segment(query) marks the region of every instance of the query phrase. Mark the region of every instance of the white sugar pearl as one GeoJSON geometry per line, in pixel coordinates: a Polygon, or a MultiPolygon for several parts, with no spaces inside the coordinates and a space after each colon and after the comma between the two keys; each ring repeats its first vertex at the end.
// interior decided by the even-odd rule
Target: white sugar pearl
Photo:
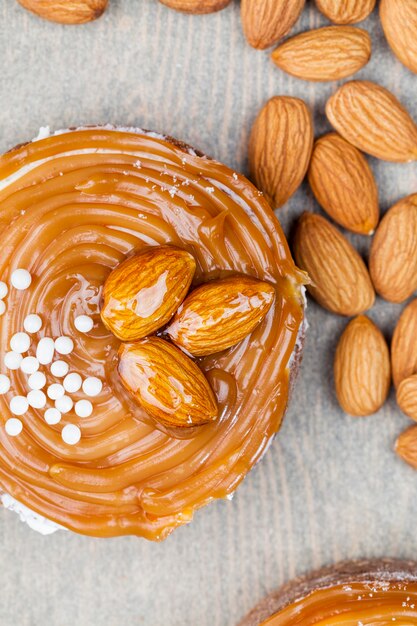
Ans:
{"type": "Polygon", "coordinates": [[[28,393],[27,398],[28,402],[30,406],[36,409],[40,409],[45,407],[47,400],[46,401],[46,396],[43,391],[37,390],[33,390],[28,393]]]}
{"type": "Polygon", "coordinates": [[[28,382],[30,389],[35,390],[39,390],[45,387],[46,383],[46,377],[44,373],[39,371],[34,373],[29,377],[28,382]]]}
{"type": "Polygon", "coordinates": [[[58,378],[62,378],[66,376],[69,370],[69,366],[65,361],[59,360],[54,362],[53,362],[51,366],[51,372],[54,376],[58,378]]]}
{"type": "Polygon", "coordinates": [[[23,427],[22,421],[16,418],[11,418],[6,421],[5,427],[6,433],[10,436],[15,436],[19,435],[22,431],[23,427]]]}
{"type": "Polygon", "coordinates": [[[82,380],[81,376],[77,373],[70,373],[64,378],[63,385],[65,390],[70,393],[75,393],[81,388],[82,384],[82,380]]]}
{"type": "Polygon", "coordinates": [[[93,408],[93,406],[91,402],[87,400],[79,400],[75,405],[75,411],[76,415],[82,418],[88,417],[92,414],[93,408]]]}
{"type": "Polygon", "coordinates": [[[65,392],[64,388],[61,384],[55,383],[48,387],[47,394],[50,399],[55,400],[63,396],[65,392]]]}
{"type": "Polygon", "coordinates": [[[16,415],[22,415],[28,410],[29,404],[27,398],[23,396],[16,396],[11,399],[10,404],[10,411],[16,415]]]}
{"type": "Polygon", "coordinates": [[[0,300],[0,316],[4,315],[4,314],[6,311],[6,305],[3,300],[0,300]]]}
{"type": "Polygon", "coordinates": [[[61,336],[55,340],[55,348],[58,353],[63,355],[67,355],[71,353],[73,351],[74,345],[73,340],[69,337],[65,336],[61,336]]]}
{"type": "Polygon", "coordinates": [[[29,335],[23,332],[18,332],[11,337],[10,343],[10,347],[13,352],[24,353],[29,349],[31,342],[29,335]]]}
{"type": "Polygon", "coordinates": [[[35,314],[30,314],[25,318],[24,323],[24,328],[26,332],[31,333],[35,333],[39,331],[42,327],[42,320],[40,316],[35,314]]]}
{"type": "Polygon", "coordinates": [[[51,363],[53,359],[55,348],[54,339],[47,337],[43,337],[39,342],[37,346],[36,356],[40,363],[44,365],[51,363]]]}
{"type": "Polygon", "coordinates": [[[44,418],[46,422],[46,423],[50,425],[54,425],[59,423],[62,417],[60,411],[55,408],[49,408],[45,411],[44,418]]]}
{"type": "Polygon", "coordinates": [[[19,268],[14,271],[11,276],[11,282],[14,288],[20,290],[24,290],[28,288],[31,284],[32,280],[31,274],[27,270],[19,268]]]}
{"type": "Polygon", "coordinates": [[[39,367],[39,362],[36,358],[32,356],[28,356],[28,357],[23,358],[20,367],[23,372],[27,374],[32,374],[38,371],[39,367]]]}
{"type": "Polygon", "coordinates": [[[75,318],[74,323],[75,327],[79,332],[86,333],[90,332],[93,329],[94,325],[94,320],[86,315],[80,315],[75,318]]]}
{"type": "Polygon", "coordinates": [[[8,376],[1,374],[0,377],[0,395],[2,395],[8,392],[11,384],[8,376]]]}
{"type": "Polygon", "coordinates": [[[73,424],[67,424],[63,429],[61,434],[63,441],[69,445],[74,445],[79,442],[81,437],[81,433],[80,428],[73,424]]]}
{"type": "Polygon", "coordinates": [[[65,414],[72,410],[74,404],[72,399],[69,396],[65,395],[56,400],[55,402],[55,406],[61,413],[65,414]]]}
{"type": "Polygon", "coordinates": [[[100,394],[102,390],[103,384],[101,380],[95,377],[89,377],[84,380],[83,386],[83,390],[86,395],[92,397],[96,396],[100,394]]]}
{"type": "Polygon", "coordinates": [[[6,353],[4,359],[4,363],[7,369],[14,370],[20,369],[19,368],[23,359],[22,355],[16,352],[11,351],[6,353]]]}
{"type": "Polygon", "coordinates": [[[8,292],[8,287],[6,283],[2,281],[0,281],[0,299],[2,300],[7,296],[8,292]]]}

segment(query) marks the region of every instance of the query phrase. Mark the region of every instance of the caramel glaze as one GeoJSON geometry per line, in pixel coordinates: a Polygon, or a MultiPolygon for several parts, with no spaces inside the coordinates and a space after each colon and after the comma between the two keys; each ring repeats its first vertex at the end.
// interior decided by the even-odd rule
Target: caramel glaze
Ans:
{"type": "MultiPolygon", "coordinates": [[[[66,358],[72,371],[100,377],[105,383],[101,396],[95,400],[92,417],[81,420],[69,412],[56,427],[45,424],[41,411],[30,409],[23,417],[24,431],[13,439],[0,427],[0,487],[33,510],[74,531],[92,536],[138,535],[161,541],[176,527],[191,520],[194,511],[211,500],[229,495],[263,454],[280,425],[286,406],[289,388],[290,360],[303,319],[302,274],[294,265],[282,229],[263,197],[246,179],[217,162],[201,156],[179,144],[142,131],[112,129],[107,127],[67,131],[14,149],[0,158],[0,279],[9,283],[12,270],[22,266],[32,272],[32,287],[23,293],[12,289],[7,298],[7,312],[1,319],[1,364],[12,334],[22,329],[25,315],[36,312],[43,317],[44,325],[37,337],[67,335],[75,337],[75,351],[66,358]],[[190,439],[180,439],[157,429],[123,389],[116,372],[118,342],[100,322],[99,311],[102,286],[110,271],[124,259],[145,246],[171,244],[189,250],[198,262],[194,285],[236,271],[272,282],[276,287],[277,299],[264,321],[240,344],[222,353],[198,361],[214,388],[222,412],[217,422],[198,428],[190,439]],[[67,446],[60,437],[62,426],[70,422],[79,424],[83,436],[76,446],[67,446]],[[91,333],[82,336],[73,326],[74,317],[87,312],[98,322],[91,333]]],[[[0,399],[2,423],[10,417],[9,402],[13,394],[27,394],[26,377],[19,371],[12,371],[12,390],[0,399]]]]}

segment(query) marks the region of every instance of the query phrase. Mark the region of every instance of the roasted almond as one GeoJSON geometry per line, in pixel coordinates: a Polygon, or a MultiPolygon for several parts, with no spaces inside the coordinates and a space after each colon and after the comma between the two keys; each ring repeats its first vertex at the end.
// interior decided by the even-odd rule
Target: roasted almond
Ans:
{"type": "Polygon", "coordinates": [[[406,462],[414,468],[417,469],[417,426],[412,426],[406,430],[399,436],[397,440],[395,449],[398,455],[406,462]]]}
{"type": "Polygon", "coordinates": [[[272,54],[272,59],[279,68],[289,74],[301,79],[313,81],[327,81],[338,80],[354,74],[367,64],[371,55],[371,40],[369,34],[364,30],[350,26],[330,26],[304,32],[288,39],[277,48],[272,54]]]}
{"type": "Polygon", "coordinates": [[[101,318],[106,327],[110,329],[116,337],[123,341],[134,341],[153,333],[168,322],[184,299],[190,286],[196,267],[194,257],[184,250],[171,246],[155,246],[146,249],[123,262],[112,271],[106,280],[103,291],[103,305],[101,311],[101,318]]]}
{"type": "Polygon", "coordinates": [[[381,0],[379,7],[381,23],[387,40],[392,50],[399,60],[413,72],[417,74],[417,2],[412,0],[381,0]]]}
{"type": "Polygon", "coordinates": [[[249,44],[255,48],[260,49],[264,49],[270,47],[289,32],[298,19],[305,5],[305,0],[241,0],[241,15],[243,30],[249,44]]]}
{"type": "Polygon", "coordinates": [[[391,355],[392,369],[394,385],[398,387],[402,380],[414,374],[417,374],[417,299],[413,299],[403,311],[398,321],[394,331],[391,346],[391,355]]]}
{"type": "Polygon", "coordinates": [[[341,407],[345,412],[355,416],[365,416],[375,413],[383,404],[388,396],[390,385],[390,366],[389,351],[385,340],[381,332],[368,317],[361,315],[349,322],[340,339],[336,351],[334,365],[334,374],[336,394],[341,407]]]}
{"type": "Polygon", "coordinates": [[[259,323],[264,319],[275,298],[275,288],[269,283],[245,276],[235,276],[205,283],[190,293],[167,329],[167,333],[175,344],[194,356],[201,356],[216,353],[226,349],[238,343],[254,330],[259,323]]]}
{"type": "Polygon", "coordinates": [[[66,24],[80,24],[92,21],[101,16],[106,9],[108,4],[108,0],[17,0],[23,7],[42,18],[55,22],[66,24]]]}
{"type": "Polygon", "coordinates": [[[376,291],[386,300],[399,303],[410,297],[417,288],[417,194],[413,194],[401,200],[388,210],[381,221],[373,240],[370,253],[370,273],[376,291]]]}
{"type": "Polygon", "coordinates": [[[398,405],[403,412],[412,419],[417,420],[417,375],[413,375],[402,380],[398,387],[396,396],[398,405]]]}
{"type": "Polygon", "coordinates": [[[216,419],[218,415],[218,407],[212,390],[205,376],[195,363],[180,350],[166,341],[157,337],[150,337],[133,343],[122,344],[119,351],[119,360],[118,371],[125,388],[154,420],[168,427],[185,428],[201,425],[216,419]]]}
{"type": "Polygon", "coordinates": [[[306,173],[311,155],[314,134],[311,114],[308,107],[301,99],[286,96],[276,96],[269,100],[259,113],[252,128],[249,143],[249,167],[251,176],[257,187],[262,190],[270,204],[275,208],[282,206],[287,201],[300,185],[306,173]]]}
{"type": "Polygon", "coordinates": [[[328,19],[337,24],[350,24],[359,22],[367,18],[373,10],[377,0],[316,0],[316,4],[318,8],[328,19]]]}
{"type": "Polygon", "coordinates": [[[359,254],[341,233],[329,222],[324,218],[318,215],[306,212],[299,219],[294,241],[294,250],[296,261],[301,268],[307,271],[312,281],[306,288],[321,306],[335,313],[348,316],[355,315],[371,308],[374,302],[375,295],[367,268],[359,254]]]}
{"type": "Polygon", "coordinates": [[[230,4],[231,0],[160,0],[161,3],[175,10],[192,14],[206,14],[216,12],[223,9],[230,4]]]}
{"type": "Polygon", "coordinates": [[[326,114],[333,127],[348,141],[365,152],[383,160],[398,162],[405,162],[417,160],[417,126],[407,111],[390,91],[370,81],[352,81],[342,85],[328,101],[326,105],[326,114]]]}
{"type": "Polygon", "coordinates": [[[375,229],[379,219],[378,191],[372,171],[362,153],[336,133],[330,133],[318,139],[314,145],[308,173],[309,183],[318,202],[325,211],[337,222],[342,226],[354,232],[362,234],[371,234],[375,229]]]}

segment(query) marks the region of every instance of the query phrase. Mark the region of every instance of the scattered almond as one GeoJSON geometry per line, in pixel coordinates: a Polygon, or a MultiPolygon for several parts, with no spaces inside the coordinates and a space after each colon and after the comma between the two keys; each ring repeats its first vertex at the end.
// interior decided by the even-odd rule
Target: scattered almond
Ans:
{"type": "Polygon", "coordinates": [[[361,315],[349,322],[340,339],[336,351],[334,365],[334,373],[336,393],[340,405],[345,412],[355,416],[365,416],[375,413],[383,404],[387,398],[390,386],[390,366],[389,351],[385,340],[381,332],[377,327],[368,317],[361,315]]]}
{"type": "Polygon", "coordinates": [[[326,114],[333,127],[348,141],[360,149],[378,158],[389,161],[407,162],[417,160],[417,127],[410,115],[393,94],[381,86],[369,81],[353,81],[343,84],[328,101],[326,105],[326,114]]]}
{"type": "Polygon", "coordinates": [[[381,23],[387,40],[392,50],[401,62],[413,72],[417,74],[417,2],[410,0],[381,0],[379,7],[381,23]]]}
{"type": "Polygon", "coordinates": [[[417,194],[413,194],[399,201],[385,214],[375,234],[370,251],[370,272],[375,289],[386,300],[399,303],[410,297],[417,288],[417,194]]]}
{"type": "Polygon", "coordinates": [[[307,287],[312,296],[325,308],[335,313],[348,316],[357,314],[365,311],[372,307],[375,297],[374,290],[365,264],[359,254],[341,233],[329,222],[319,215],[306,212],[301,217],[298,223],[294,243],[294,250],[296,261],[301,268],[307,271],[312,281],[307,287]]]}
{"type": "Polygon", "coordinates": [[[406,430],[399,436],[397,440],[395,449],[398,455],[406,462],[414,468],[417,469],[417,426],[412,426],[406,430]]]}
{"type": "Polygon", "coordinates": [[[330,26],[304,32],[288,39],[277,48],[272,54],[272,59],[277,66],[288,74],[305,80],[318,81],[325,81],[338,80],[354,74],[367,64],[371,55],[371,40],[369,34],[364,30],[350,26],[330,26]]]}
{"type": "Polygon", "coordinates": [[[305,0],[241,0],[241,15],[243,30],[249,44],[255,48],[260,49],[264,49],[270,47],[289,32],[298,19],[305,5],[305,0]]]}
{"type": "Polygon", "coordinates": [[[55,22],[66,24],[80,24],[92,21],[101,16],[106,9],[108,4],[108,0],[17,0],[23,7],[42,18],[55,22]]]}
{"type": "Polygon", "coordinates": [[[258,188],[262,190],[273,208],[278,208],[284,204],[300,185],[307,171],[312,149],[314,134],[311,114],[308,107],[301,99],[286,96],[276,96],[268,101],[259,113],[252,128],[249,143],[249,167],[251,176],[258,188]]]}
{"type": "Polygon", "coordinates": [[[417,375],[413,375],[402,380],[398,387],[396,396],[398,405],[403,412],[412,419],[417,420],[417,375]]]}
{"type": "Polygon", "coordinates": [[[413,299],[403,311],[398,321],[394,331],[391,346],[391,355],[392,369],[394,385],[398,387],[402,380],[409,377],[414,374],[417,374],[417,299],[413,299]]]}
{"type": "Polygon", "coordinates": [[[206,14],[220,11],[230,4],[231,0],[160,0],[161,3],[175,10],[192,14],[206,14]]]}
{"type": "Polygon", "coordinates": [[[367,18],[373,10],[377,0],[316,0],[316,4],[319,10],[331,21],[338,24],[350,24],[358,22],[367,18]]]}

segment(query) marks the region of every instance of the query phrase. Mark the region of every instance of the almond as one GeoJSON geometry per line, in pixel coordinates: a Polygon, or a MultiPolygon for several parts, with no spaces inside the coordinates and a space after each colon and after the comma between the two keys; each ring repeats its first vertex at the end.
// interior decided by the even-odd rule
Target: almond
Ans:
{"type": "Polygon", "coordinates": [[[371,55],[371,40],[369,34],[364,30],[350,26],[329,26],[301,33],[285,41],[272,54],[272,59],[277,66],[287,73],[301,79],[313,81],[328,81],[341,79],[354,74],[367,64],[371,55]]]}
{"type": "Polygon", "coordinates": [[[417,470],[417,426],[412,426],[406,430],[399,436],[397,440],[395,449],[397,453],[403,460],[417,470]]]}
{"type": "Polygon", "coordinates": [[[157,337],[151,337],[132,343],[122,344],[119,351],[119,362],[118,369],[123,385],[148,414],[164,426],[184,428],[201,425],[216,419],[218,415],[217,404],[212,390],[202,372],[195,363],[175,346],[157,337]]]}
{"type": "Polygon", "coordinates": [[[410,115],[393,94],[381,86],[369,81],[352,81],[342,85],[328,101],[326,105],[326,114],[333,127],[348,141],[363,151],[383,160],[398,162],[405,162],[417,160],[417,127],[410,115]]]}
{"type": "Polygon", "coordinates": [[[401,200],[388,210],[381,221],[373,240],[370,253],[370,272],[375,289],[386,300],[399,303],[410,297],[417,288],[417,194],[413,194],[401,200]]]}
{"type": "Polygon", "coordinates": [[[55,22],[66,24],[80,24],[92,21],[101,16],[106,9],[108,4],[108,0],[17,0],[23,7],[42,18],[55,22]]]}
{"type": "Polygon", "coordinates": [[[106,281],[103,290],[103,305],[101,311],[101,318],[106,327],[110,329],[116,337],[123,341],[134,341],[155,332],[169,321],[187,294],[197,265],[192,255],[185,251],[172,246],[156,246],[148,248],[123,262],[111,272],[106,281]]]}
{"type": "Polygon", "coordinates": [[[404,413],[411,418],[417,421],[417,375],[413,375],[402,380],[398,386],[396,398],[397,398],[397,404],[404,413]]]}
{"type": "Polygon", "coordinates": [[[417,74],[417,2],[408,0],[381,0],[379,7],[381,23],[387,40],[392,50],[401,62],[413,72],[417,74]]]}
{"type": "Polygon", "coordinates": [[[342,226],[354,232],[362,234],[371,234],[375,229],[379,219],[378,191],[372,171],[362,153],[336,133],[329,133],[315,142],[308,172],[309,183],[318,202],[325,211],[337,222],[342,226]]]}
{"type": "Polygon", "coordinates": [[[377,0],[316,0],[316,4],[318,8],[328,19],[337,24],[350,24],[358,22],[367,18],[373,10],[377,0]]]}
{"type": "Polygon", "coordinates": [[[375,413],[383,404],[388,396],[390,385],[390,363],[388,347],[382,333],[368,317],[361,315],[349,322],[340,339],[336,351],[334,365],[334,374],[336,394],[341,407],[345,412],[355,416],[365,416],[375,413]]]}
{"type": "Polygon", "coordinates": [[[206,14],[216,12],[221,10],[230,4],[231,0],[160,0],[161,3],[175,10],[192,14],[206,14]]]}
{"type": "Polygon", "coordinates": [[[391,346],[391,359],[394,385],[398,387],[402,380],[414,374],[417,374],[417,299],[413,299],[403,311],[398,321],[394,331],[391,346]]]}
{"type": "Polygon", "coordinates": [[[209,282],[200,286],[189,295],[167,329],[167,333],[175,344],[194,356],[201,356],[216,353],[226,349],[238,343],[254,330],[267,314],[275,298],[275,288],[268,283],[244,276],[237,276],[209,282]]]}
{"type": "Polygon", "coordinates": [[[305,0],[241,0],[241,15],[243,30],[249,44],[255,48],[260,49],[264,49],[270,47],[289,32],[298,19],[305,5],[305,0]]]}
{"type": "Polygon", "coordinates": [[[283,205],[298,188],[306,174],[312,150],[314,134],[311,113],[302,99],[284,96],[276,96],[269,100],[259,113],[252,128],[249,143],[249,167],[251,176],[257,187],[261,189],[273,208],[277,208],[283,205]]]}
{"type": "Polygon", "coordinates": [[[372,307],[375,295],[367,268],[359,254],[338,230],[324,218],[318,215],[306,212],[300,218],[296,231],[294,243],[295,258],[299,266],[308,272],[312,281],[307,287],[312,296],[325,308],[335,313],[348,316],[363,312],[372,307]]]}

